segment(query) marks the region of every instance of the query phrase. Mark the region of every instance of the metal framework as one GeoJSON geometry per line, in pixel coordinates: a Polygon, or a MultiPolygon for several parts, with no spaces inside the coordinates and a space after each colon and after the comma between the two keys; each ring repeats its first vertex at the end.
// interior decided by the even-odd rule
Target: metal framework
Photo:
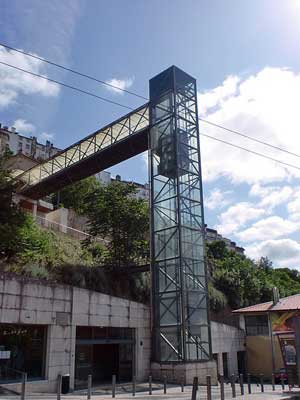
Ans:
{"type": "Polygon", "coordinates": [[[150,132],[151,144],[150,157],[151,161],[152,247],[152,273],[153,283],[152,287],[153,309],[153,340],[154,360],[162,362],[182,362],[210,359],[211,355],[208,313],[207,286],[204,253],[204,224],[198,123],[195,80],[176,67],[172,67],[150,80],[150,118],[151,128],[150,132]]]}
{"type": "Polygon", "coordinates": [[[149,108],[148,104],[146,104],[73,145],[57,154],[47,161],[40,164],[30,169],[17,177],[21,184],[19,188],[19,192],[32,198],[40,198],[71,183],[75,182],[120,162],[144,151],[148,149],[149,108]]]}
{"type": "Polygon", "coordinates": [[[66,149],[40,165],[34,167],[17,177],[21,183],[19,192],[34,199],[40,198],[65,186],[102,170],[149,149],[151,190],[151,252],[153,331],[153,360],[161,362],[184,362],[206,360],[211,358],[211,344],[208,311],[207,284],[205,261],[203,204],[198,120],[195,79],[175,67],[172,67],[150,80],[150,102],[66,149]]]}

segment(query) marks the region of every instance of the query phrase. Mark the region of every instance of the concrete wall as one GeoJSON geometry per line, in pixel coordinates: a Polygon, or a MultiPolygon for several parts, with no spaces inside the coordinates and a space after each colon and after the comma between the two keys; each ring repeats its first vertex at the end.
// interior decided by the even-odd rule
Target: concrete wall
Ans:
{"type": "Polygon", "coordinates": [[[60,224],[60,231],[64,233],[67,233],[68,221],[68,216],[69,210],[65,208],[59,208],[51,212],[46,215],[46,220],[52,222],[57,223],[55,224],[60,224]]]}
{"type": "Polygon", "coordinates": [[[237,352],[246,350],[245,343],[245,332],[242,330],[232,326],[219,323],[212,321],[211,323],[212,345],[212,354],[218,354],[218,369],[220,374],[223,374],[223,364],[222,353],[227,353],[228,365],[228,374],[230,375],[238,373],[238,369],[237,352]]]}
{"type": "MultiPolygon", "coordinates": [[[[135,355],[136,375],[138,380],[144,380],[149,373],[150,347],[150,321],[149,310],[145,305],[127,300],[110,296],[103,294],[69,286],[40,283],[35,281],[2,275],[0,279],[0,323],[48,325],[45,380],[28,384],[28,390],[38,392],[55,391],[58,374],[70,374],[71,387],[74,387],[76,326],[103,326],[136,328],[136,348],[135,355]]],[[[10,389],[19,390],[19,385],[10,385],[10,389]]]]}
{"type": "MultiPolygon", "coordinates": [[[[136,340],[134,366],[135,364],[135,374],[138,380],[146,380],[150,372],[158,378],[167,373],[169,381],[181,380],[183,374],[187,383],[191,383],[194,376],[199,376],[200,382],[203,383],[207,374],[212,375],[212,381],[216,383],[216,364],[214,360],[206,362],[192,363],[185,365],[168,365],[152,364],[150,369],[151,340],[150,333],[150,315],[149,308],[145,305],[128,300],[65,285],[47,284],[33,280],[18,278],[6,275],[0,275],[0,323],[33,324],[46,325],[48,333],[47,338],[46,379],[42,381],[29,383],[28,390],[38,392],[55,391],[58,374],[70,374],[71,387],[74,387],[76,333],[76,326],[99,326],[135,328],[136,340]]],[[[228,325],[212,322],[212,349],[214,354],[218,353],[219,372],[223,373],[221,363],[222,353],[227,353],[229,373],[237,373],[237,352],[245,350],[244,343],[244,331],[228,325]]],[[[18,385],[11,385],[13,389],[19,389],[18,385]]]]}
{"type": "Polygon", "coordinates": [[[198,381],[200,385],[206,385],[206,376],[209,375],[211,376],[211,381],[213,385],[217,385],[217,370],[216,363],[213,359],[208,361],[196,362],[184,363],[186,364],[178,363],[179,364],[171,363],[151,363],[151,372],[153,379],[158,380],[163,380],[165,376],[168,382],[172,382],[181,383],[183,380],[185,384],[193,384],[193,377],[198,377],[198,381]]]}

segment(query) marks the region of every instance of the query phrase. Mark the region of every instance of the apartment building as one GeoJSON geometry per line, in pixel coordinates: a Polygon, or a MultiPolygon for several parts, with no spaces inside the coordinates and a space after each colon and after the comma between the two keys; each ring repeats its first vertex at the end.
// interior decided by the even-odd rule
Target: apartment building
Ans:
{"type": "Polygon", "coordinates": [[[51,157],[61,150],[57,148],[48,140],[46,140],[45,144],[38,142],[37,137],[33,136],[27,137],[22,135],[17,132],[16,128],[12,127],[4,126],[0,122],[0,153],[3,153],[6,149],[12,151],[15,155],[20,153],[24,155],[40,161],[45,160],[51,157]]]}

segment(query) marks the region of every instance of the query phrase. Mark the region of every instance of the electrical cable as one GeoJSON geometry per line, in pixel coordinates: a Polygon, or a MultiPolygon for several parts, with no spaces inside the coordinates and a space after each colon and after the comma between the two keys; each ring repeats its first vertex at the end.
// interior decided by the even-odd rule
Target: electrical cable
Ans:
{"type": "Polygon", "coordinates": [[[21,68],[4,62],[0,60],[0,64],[4,65],[22,72],[51,82],[68,88],[81,93],[91,96],[118,106],[134,111],[136,109],[131,107],[114,101],[97,95],[93,93],[76,87],[47,77],[27,70],[21,68]]]}
{"type": "MultiPolygon", "coordinates": [[[[91,92],[67,84],[30,71],[21,68],[4,62],[0,61],[0,64],[4,65],[8,67],[12,68],[39,78],[43,79],[73,90],[83,94],[85,94],[109,103],[134,111],[135,109],[131,107],[97,95],[91,92]]],[[[263,154],[234,144],[214,137],[200,132],[201,135],[220,142],[245,151],[281,164],[291,168],[300,169],[300,167],[296,166],[274,158],[268,156],[263,154]]],[[[204,121],[200,118],[199,119],[200,121],[204,121]]],[[[273,148],[273,145],[268,145],[273,148]]],[[[290,152],[286,151],[290,154],[290,152]]]]}
{"type": "MultiPolygon", "coordinates": [[[[0,46],[13,51],[30,57],[54,66],[72,73],[85,78],[92,80],[107,86],[148,101],[150,100],[143,96],[131,91],[116,86],[92,76],[73,69],[67,67],[60,64],[38,56],[22,50],[16,48],[0,42],[0,46]]],[[[238,131],[234,130],[199,117],[199,120],[210,125],[234,134],[248,139],[258,143],[299,158],[300,158],[300,155],[267,142],[257,139],[238,131]]],[[[69,88],[80,91],[91,96],[100,98],[101,100],[105,99],[100,96],[98,96],[74,87],[57,81],[51,80],[51,81],[69,88]]],[[[104,100],[125,108],[127,107],[116,102],[110,101],[109,99],[104,100]]],[[[36,74],[35,76],[46,78],[40,75],[36,74]]],[[[25,70],[20,69],[21,71],[26,72],[25,70]]],[[[133,108],[126,108],[133,110],[133,108]]],[[[8,66],[8,64],[4,64],[8,66]]]]}
{"type": "Polygon", "coordinates": [[[73,69],[67,67],[52,61],[24,51],[5,44],[1,42],[0,41],[0,46],[21,54],[25,55],[51,65],[67,71],[82,77],[95,81],[99,83],[120,91],[122,91],[126,93],[148,101],[149,100],[145,97],[140,95],[126,89],[120,88],[117,86],[104,81],[92,76],[73,69]]]}
{"type": "Polygon", "coordinates": [[[285,162],[266,155],[249,149],[243,147],[220,139],[200,132],[200,136],[203,136],[214,140],[231,146],[248,152],[253,154],[267,159],[284,165],[288,167],[294,168],[300,170],[300,167],[285,162]]]}
{"type": "Polygon", "coordinates": [[[271,147],[275,149],[289,154],[300,158],[300,155],[284,149],[282,148],[271,144],[252,137],[250,136],[235,130],[217,124],[199,117],[198,119],[201,121],[213,126],[224,130],[237,135],[244,137],[248,139],[267,146],[271,147]]]}

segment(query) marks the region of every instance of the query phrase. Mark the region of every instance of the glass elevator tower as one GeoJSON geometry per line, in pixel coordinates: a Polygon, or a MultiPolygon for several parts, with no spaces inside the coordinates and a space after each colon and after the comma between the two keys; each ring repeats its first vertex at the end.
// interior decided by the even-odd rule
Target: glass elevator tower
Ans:
{"type": "Polygon", "coordinates": [[[211,359],[211,345],[208,312],[207,279],[205,261],[203,203],[198,122],[196,80],[186,73],[173,66],[150,80],[150,145],[151,197],[151,251],[152,285],[152,307],[153,361],[162,362],[185,362],[211,359]]]}

